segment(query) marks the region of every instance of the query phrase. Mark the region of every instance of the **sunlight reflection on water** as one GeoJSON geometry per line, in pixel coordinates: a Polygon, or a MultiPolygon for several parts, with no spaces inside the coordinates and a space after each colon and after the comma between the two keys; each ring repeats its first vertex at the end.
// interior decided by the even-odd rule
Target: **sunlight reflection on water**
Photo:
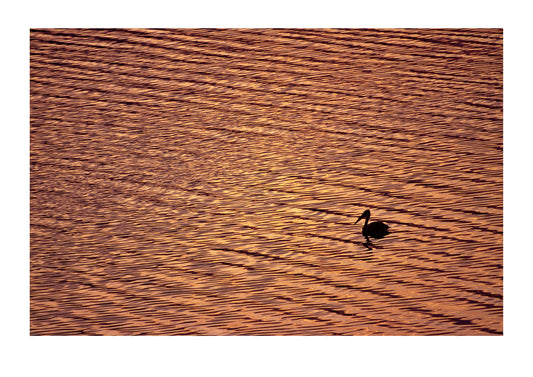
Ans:
{"type": "Polygon", "coordinates": [[[171,30],[32,30],[31,36],[31,334],[196,335],[502,335],[502,30],[171,30]],[[366,246],[357,217],[369,207],[373,220],[382,220],[391,226],[391,234],[366,246]]]}

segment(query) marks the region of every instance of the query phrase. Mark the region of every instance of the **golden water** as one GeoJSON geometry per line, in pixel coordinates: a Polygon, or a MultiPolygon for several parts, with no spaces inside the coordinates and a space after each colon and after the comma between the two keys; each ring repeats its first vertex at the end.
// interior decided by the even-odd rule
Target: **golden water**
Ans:
{"type": "Polygon", "coordinates": [[[490,335],[503,334],[502,195],[502,29],[374,30],[265,29],[109,30],[31,30],[31,251],[30,334],[35,335],[184,335],[490,335]],[[354,221],[366,209],[391,226],[391,234],[368,245],[354,221]]]}

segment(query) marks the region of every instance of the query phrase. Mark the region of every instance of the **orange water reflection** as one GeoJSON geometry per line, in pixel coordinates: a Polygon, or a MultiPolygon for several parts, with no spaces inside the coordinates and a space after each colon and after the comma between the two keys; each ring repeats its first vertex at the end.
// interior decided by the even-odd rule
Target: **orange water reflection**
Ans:
{"type": "Polygon", "coordinates": [[[31,35],[31,335],[375,335],[486,335],[502,333],[502,30],[78,30],[32,30],[31,35]],[[356,219],[367,208],[391,226],[391,234],[366,246],[356,219]]]}

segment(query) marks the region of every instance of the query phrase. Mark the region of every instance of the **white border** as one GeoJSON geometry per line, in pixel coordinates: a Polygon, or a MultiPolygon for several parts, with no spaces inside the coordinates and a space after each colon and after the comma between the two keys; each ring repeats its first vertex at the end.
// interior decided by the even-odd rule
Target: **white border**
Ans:
{"type": "Polygon", "coordinates": [[[252,2],[248,1],[187,1],[101,1],[83,2],[61,1],[22,1],[4,6],[2,32],[3,47],[2,70],[8,81],[2,92],[2,104],[7,117],[2,127],[2,165],[3,169],[2,196],[3,262],[2,285],[4,294],[2,322],[6,330],[2,337],[3,367],[11,375],[67,376],[166,375],[334,375],[345,374],[410,376],[481,375],[497,376],[530,370],[528,346],[532,334],[529,326],[531,249],[526,237],[530,223],[525,214],[531,213],[531,116],[528,111],[531,103],[531,51],[530,12],[520,2],[474,1],[427,2],[287,1],[252,2]],[[29,140],[29,61],[29,29],[39,27],[504,27],[505,49],[504,61],[505,93],[505,239],[504,250],[505,298],[504,337],[29,337],[29,225],[29,175],[28,162],[29,140]]]}

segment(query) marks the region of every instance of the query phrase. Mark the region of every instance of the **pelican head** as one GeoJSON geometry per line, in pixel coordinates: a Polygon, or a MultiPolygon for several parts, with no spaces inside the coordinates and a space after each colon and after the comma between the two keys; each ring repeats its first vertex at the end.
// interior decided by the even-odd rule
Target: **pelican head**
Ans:
{"type": "Polygon", "coordinates": [[[368,210],[365,210],[362,214],[357,220],[355,223],[356,225],[361,219],[366,218],[367,222],[370,217],[370,210],[366,209],[368,210]]]}

